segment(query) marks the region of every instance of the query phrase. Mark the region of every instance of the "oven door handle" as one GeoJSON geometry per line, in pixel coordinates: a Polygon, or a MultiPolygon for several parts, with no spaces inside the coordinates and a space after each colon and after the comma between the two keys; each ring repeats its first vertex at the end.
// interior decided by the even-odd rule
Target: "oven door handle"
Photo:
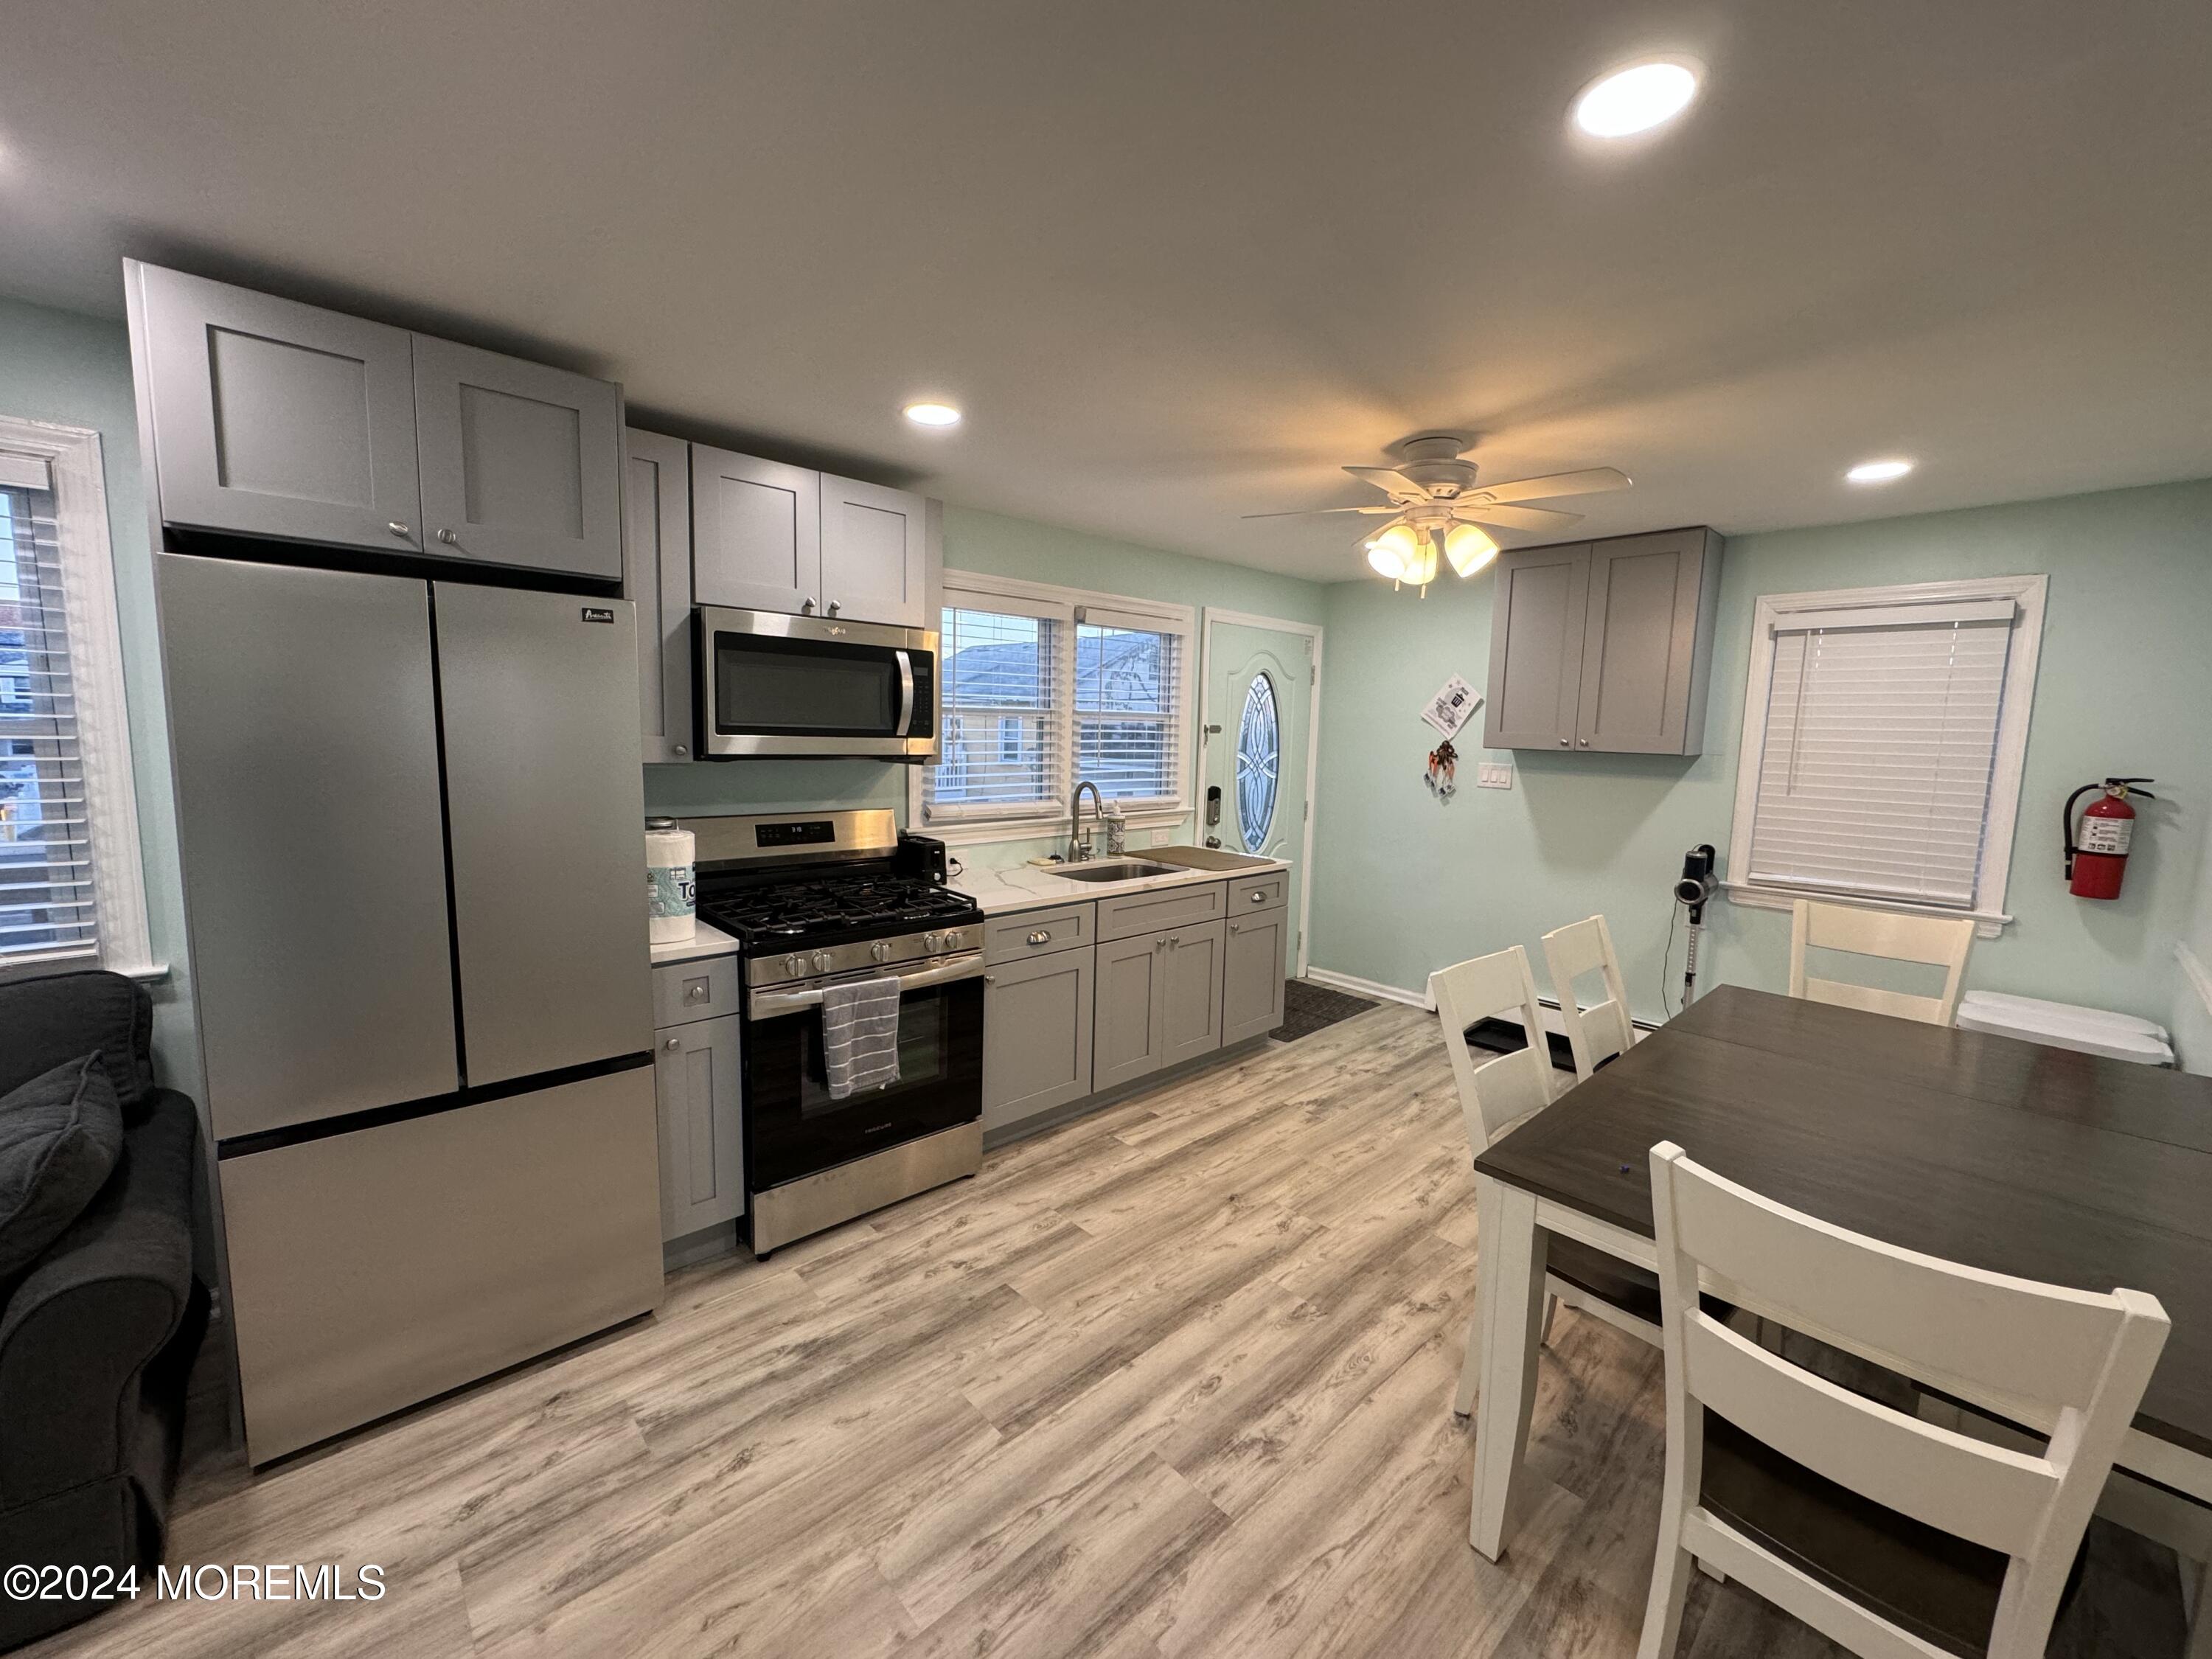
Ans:
{"type": "MultiPolygon", "coordinates": [[[[980,951],[957,957],[935,961],[910,970],[896,970],[883,976],[897,978],[903,992],[982,976],[986,968],[980,951]]],[[[749,1017],[758,1021],[820,1006],[823,994],[820,986],[788,991],[771,989],[756,990],[750,994],[746,1006],[749,1017]]]]}
{"type": "Polygon", "coordinates": [[[894,735],[902,738],[908,737],[915,709],[915,681],[910,652],[902,648],[892,652],[899,668],[901,687],[900,712],[894,735]]]}

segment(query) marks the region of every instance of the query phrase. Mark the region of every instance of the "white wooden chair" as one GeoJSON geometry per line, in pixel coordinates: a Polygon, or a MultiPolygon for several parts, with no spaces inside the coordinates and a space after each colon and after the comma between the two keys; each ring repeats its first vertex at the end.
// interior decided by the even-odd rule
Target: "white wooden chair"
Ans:
{"type": "MultiPolygon", "coordinates": [[[[1497,1138],[1552,1103],[1559,1089],[1527,955],[1517,945],[1506,951],[1455,964],[1432,974],[1428,985],[1441,1021],[1473,1155],[1480,1155],[1497,1138]],[[1522,1049],[1478,1060],[1464,1036],[1470,1025],[1500,1015],[1520,1022],[1530,1042],[1522,1049]]],[[[1656,1284],[1637,1269],[1575,1241],[1555,1237],[1550,1249],[1546,1331],[1560,1301],[1658,1346],[1656,1284]]],[[[1472,1412],[1480,1371],[1480,1323],[1471,1320],[1463,1368],[1453,1408],[1462,1417],[1472,1412]]]]}
{"type": "Polygon", "coordinates": [[[1601,1064],[1631,1048],[1639,1037],[1632,1020],[1617,956],[1605,917],[1600,914],[1543,934],[1541,943],[1578,1080],[1588,1080],[1601,1064]],[[1576,979],[1591,972],[1601,975],[1604,1000],[1587,1008],[1580,1006],[1575,987],[1576,979]]]}
{"type": "Polygon", "coordinates": [[[1953,1024],[1960,997],[1964,971],[1974,941],[1973,920],[1905,914],[1802,899],[1794,904],[1789,995],[1945,1026],[1953,1024]],[[1856,954],[1942,967],[1948,972],[1940,997],[1912,994],[1808,976],[1804,962],[1808,947],[1838,950],[1856,954]]]}
{"type": "Polygon", "coordinates": [[[1668,1441],[1659,1544],[1638,1659],[1668,1659],[1676,1647],[1692,1561],[1735,1579],[1852,1652],[1881,1659],[1935,1659],[1959,1652],[2040,1659],[2085,1528],[2169,1332],[2155,1297],[2126,1289],[2099,1295],[2014,1279],[1904,1250],[1785,1208],[1701,1168],[1669,1142],[1650,1151],[1658,1269],[1662,1289],[1668,1441]],[[1995,1395],[2051,1437],[2033,1454],[1992,1446],[1848,1392],[1744,1339],[1699,1308],[1700,1269],[1738,1304],[1863,1353],[1920,1382],[1995,1395]]]}

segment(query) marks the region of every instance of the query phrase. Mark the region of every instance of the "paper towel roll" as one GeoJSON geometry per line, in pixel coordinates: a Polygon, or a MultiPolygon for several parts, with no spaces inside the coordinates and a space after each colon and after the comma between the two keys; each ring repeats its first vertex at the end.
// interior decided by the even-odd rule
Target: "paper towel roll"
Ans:
{"type": "Polygon", "coordinates": [[[671,818],[657,817],[646,820],[648,887],[649,939],[653,945],[685,942],[696,937],[696,836],[671,818]]]}

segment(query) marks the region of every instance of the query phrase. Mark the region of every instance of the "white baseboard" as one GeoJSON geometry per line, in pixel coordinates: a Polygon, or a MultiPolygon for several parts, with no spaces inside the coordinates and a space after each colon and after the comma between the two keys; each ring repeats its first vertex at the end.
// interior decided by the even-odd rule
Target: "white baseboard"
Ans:
{"type": "Polygon", "coordinates": [[[1359,977],[1310,966],[1303,975],[1307,980],[1360,995],[1398,1003],[1431,1012],[1435,1006],[1425,992],[1415,992],[1359,977]]]}

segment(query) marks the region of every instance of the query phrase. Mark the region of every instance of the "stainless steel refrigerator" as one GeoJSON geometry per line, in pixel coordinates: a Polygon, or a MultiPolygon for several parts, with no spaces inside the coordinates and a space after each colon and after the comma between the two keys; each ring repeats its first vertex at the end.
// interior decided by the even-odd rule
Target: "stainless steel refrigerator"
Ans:
{"type": "Polygon", "coordinates": [[[196,1010],[213,1129],[249,1458],[258,1464],[651,1309],[661,1285],[633,606],[623,601],[166,553],[156,561],[196,1010]]]}

